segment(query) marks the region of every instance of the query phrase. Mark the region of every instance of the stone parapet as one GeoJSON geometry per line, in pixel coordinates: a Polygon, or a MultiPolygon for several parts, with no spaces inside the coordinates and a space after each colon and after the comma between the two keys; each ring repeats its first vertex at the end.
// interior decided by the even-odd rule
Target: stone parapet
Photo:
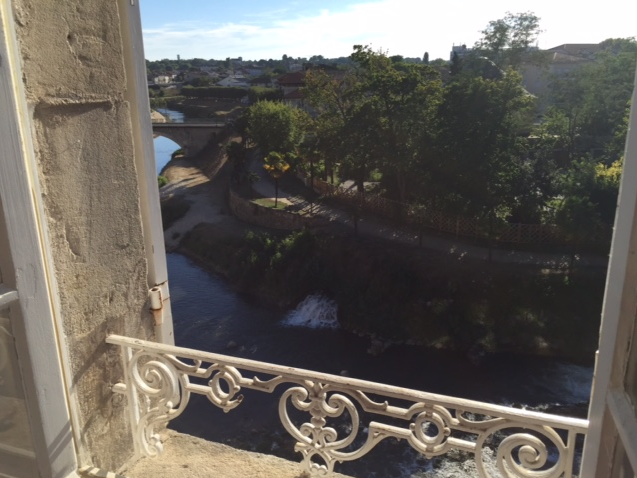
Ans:
{"type": "MultiPolygon", "coordinates": [[[[301,478],[305,476],[299,463],[295,463],[278,457],[236,449],[229,446],[204,440],[199,438],[169,430],[163,433],[163,438],[167,440],[165,450],[162,454],[155,458],[145,458],[121,471],[128,478],[172,478],[179,477],[200,478],[301,478]]],[[[331,478],[349,478],[343,474],[333,473],[331,478]]]]}

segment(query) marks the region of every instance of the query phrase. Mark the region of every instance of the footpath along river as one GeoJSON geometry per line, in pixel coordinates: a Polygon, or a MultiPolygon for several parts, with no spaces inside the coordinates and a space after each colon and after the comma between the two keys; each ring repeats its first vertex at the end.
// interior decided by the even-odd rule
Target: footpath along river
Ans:
{"type": "MultiPolygon", "coordinates": [[[[455,353],[406,345],[389,346],[382,354],[375,356],[367,353],[371,340],[338,329],[335,304],[318,296],[309,297],[293,311],[274,310],[237,293],[221,278],[202,269],[183,255],[172,253],[167,255],[176,343],[180,346],[335,374],[345,374],[352,377],[485,402],[537,408],[568,413],[571,406],[582,408],[588,400],[592,378],[592,364],[575,364],[551,358],[499,354],[486,357],[478,363],[455,353]]],[[[280,424],[277,407],[280,391],[272,395],[243,390],[245,399],[241,406],[226,415],[203,397],[194,396],[183,415],[171,423],[172,429],[246,449],[275,454],[297,461],[301,455],[293,452],[293,441],[280,424]]],[[[386,440],[363,460],[338,466],[337,470],[360,478],[417,477],[434,466],[405,445],[386,440]]],[[[155,141],[157,167],[159,173],[178,145],[159,136],[155,141]]],[[[437,471],[437,476],[465,476],[455,464],[444,463],[449,472],[437,471]]],[[[176,117],[172,111],[174,121],[183,121],[183,117],[176,117]]]]}

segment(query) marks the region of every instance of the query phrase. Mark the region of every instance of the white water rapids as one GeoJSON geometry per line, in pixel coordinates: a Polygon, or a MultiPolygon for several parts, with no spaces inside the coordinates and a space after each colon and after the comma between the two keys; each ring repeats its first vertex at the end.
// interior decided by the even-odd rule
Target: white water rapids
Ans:
{"type": "Polygon", "coordinates": [[[292,311],[288,313],[282,322],[282,325],[294,327],[305,327],[314,329],[327,328],[336,330],[339,326],[337,319],[337,305],[334,301],[319,294],[313,294],[308,296],[292,311]]]}

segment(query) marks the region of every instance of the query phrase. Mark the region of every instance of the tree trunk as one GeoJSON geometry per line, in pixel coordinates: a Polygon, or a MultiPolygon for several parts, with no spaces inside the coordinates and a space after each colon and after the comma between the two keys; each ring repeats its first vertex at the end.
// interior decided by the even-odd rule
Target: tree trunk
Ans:
{"type": "Polygon", "coordinates": [[[400,202],[405,203],[406,201],[406,179],[405,175],[401,172],[400,171],[396,173],[397,186],[398,192],[398,197],[400,202]]]}
{"type": "Polygon", "coordinates": [[[489,215],[489,222],[488,243],[488,262],[491,263],[492,261],[493,236],[493,214],[492,211],[489,215]]]}
{"type": "Polygon", "coordinates": [[[574,268],[576,255],[577,247],[577,234],[576,234],[572,242],[571,255],[570,253],[569,267],[568,272],[571,274],[574,268]]]}
{"type": "Polygon", "coordinates": [[[362,175],[360,174],[359,174],[356,179],[355,182],[356,187],[359,194],[363,194],[364,192],[364,180],[362,175]]]}

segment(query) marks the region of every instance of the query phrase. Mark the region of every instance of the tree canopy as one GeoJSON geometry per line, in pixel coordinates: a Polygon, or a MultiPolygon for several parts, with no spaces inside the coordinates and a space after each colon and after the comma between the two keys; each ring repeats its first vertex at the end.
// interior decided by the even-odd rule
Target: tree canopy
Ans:
{"type": "Polygon", "coordinates": [[[284,154],[296,151],[303,138],[307,114],[300,110],[291,107],[279,102],[267,101],[260,101],[251,106],[247,111],[248,125],[247,134],[261,150],[262,155],[267,155],[273,151],[284,154]]]}
{"type": "Polygon", "coordinates": [[[523,61],[533,59],[534,52],[530,49],[536,41],[540,32],[540,18],[531,12],[526,12],[514,14],[507,12],[504,18],[490,21],[485,29],[481,32],[482,36],[476,43],[474,47],[478,54],[492,60],[501,70],[510,67],[516,69],[520,67],[523,61]]]}

